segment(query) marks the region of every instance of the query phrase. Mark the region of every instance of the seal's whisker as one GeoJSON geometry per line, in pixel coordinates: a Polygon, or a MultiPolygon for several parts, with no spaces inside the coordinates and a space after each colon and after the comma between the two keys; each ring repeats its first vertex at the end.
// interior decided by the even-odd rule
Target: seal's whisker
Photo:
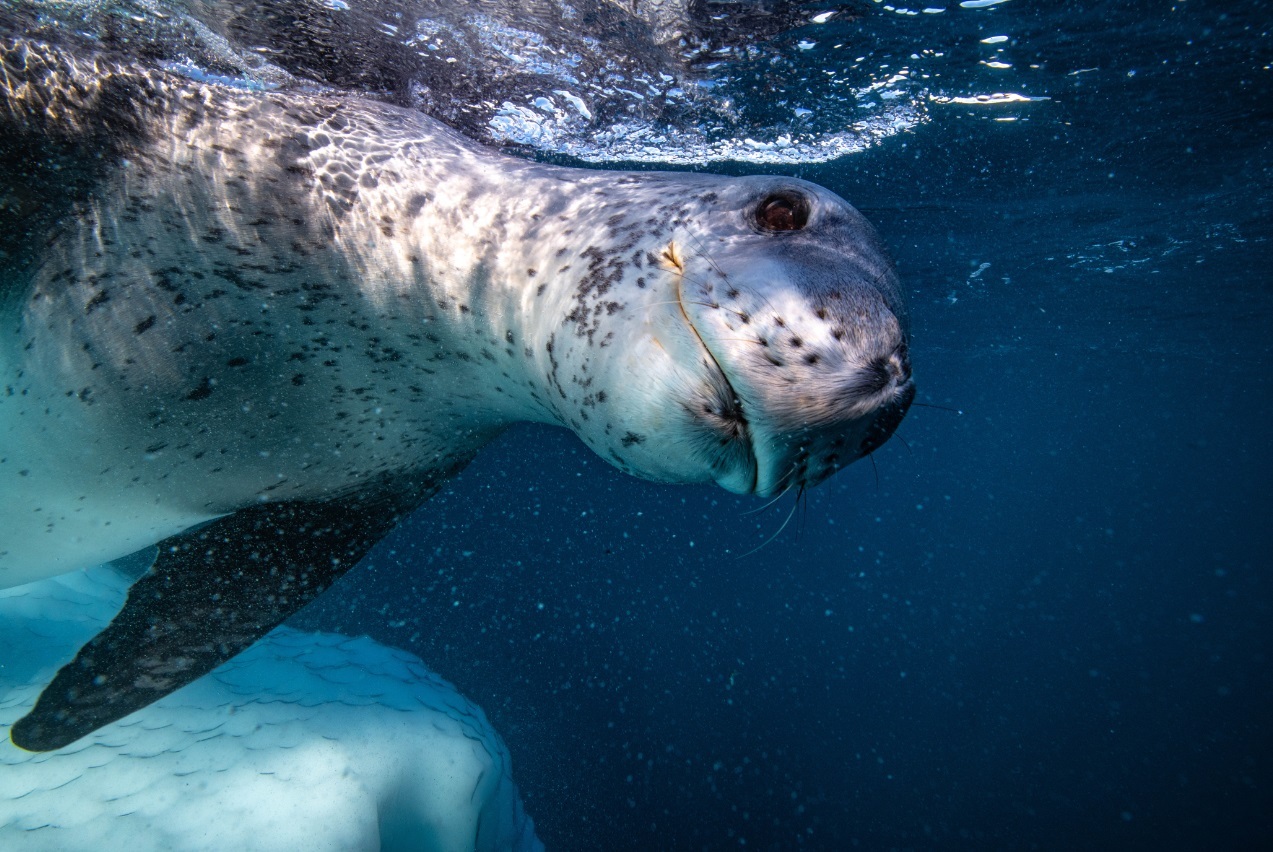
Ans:
{"type": "Polygon", "coordinates": [[[808,517],[808,489],[806,483],[802,482],[798,487],[796,500],[797,504],[800,508],[799,521],[797,528],[797,541],[801,537],[804,531],[805,523],[808,517]]]}
{"type": "Polygon", "coordinates": [[[776,532],[758,546],[736,558],[742,559],[755,553],[762,549],[775,540],[786,528],[795,514],[796,510],[799,505],[799,500],[793,502],[791,510],[782,524],[776,532]]]}
{"type": "Polygon", "coordinates": [[[739,320],[750,321],[750,316],[747,312],[728,307],[718,303],[693,300],[686,300],[691,304],[695,304],[709,308],[722,310],[735,315],[739,320]]]}
{"type": "MultiPolygon", "coordinates": [[[[756,298],[762,306],[776,314],[777,310],[766,296],[755,287],[743,284],[741,288],[703,251],[701,255],[707,263],[713,267],[730,289],[729,296],[733,298],[743,291],[748,292],[756,298]]],[[[714,302],[692,301],[691,303],[702,305],[706,307],[724,310],[733,314],[745,323],[750,321],[751,313],[714,302]]],[[[682,283],[688,281],[710,291],[712,285],[701,277],[694,277],[681,266],[677,273],[680,277],[682,283]]]]}
{"type": "MultiPolygon", "coordinates": [[[[777,311],[767,297],[754,286],[746,285],[740,285],[731,278],[712,258],[699,238],[692,234],[686,234],[687,238],[696,244],[698,253],[721,277],[731,288],[748,292],[759,299],[762,305],[772,311],[777,311]]],[[[692,283],[703,283],[702,281],[692,283]]]]}
{"type": "Polygon", "coordinates": [[[778,481],[778,485],[783,487],[785,491],[790,488],[792,480],[799,474],[799,464],[793,461],[789,466],[788,469],[778,481]]]}
{"type": "Polygon", "coordinates": [[[711,257],[699,239],[690,233],[686,236],[697,244],[700,255],[722,278],[731,288],[739,289],[750,292],[754,296],[767,308],[771,310],[776,310],[767,297],[755,286],[744,284],[740,285],[731,278],[711,257]]]}
{"type": "Polygon", "coordinates": [[[790,485],[782,490],[770,500],[760,507],[744,511],[742,514],[747,515],[756,514],[765,511],[777,502],[790,490],[790,485]]]}
{"type": "Polygon", "coordinates": [[[722,305],[718,303],[687,299],[682,302],[678,302],[674,300],[647,303],[646,307],[649,308],[666,305],[675,305],[692,304],[713,309],[718,309],[726,311],[735,315],[741,319],[749,319],[749,315],[745,312],[722,305]]]}
{"type": "Polygon", "coordinates": [[[695,243],[700,255],[725,281],[729,282],[729,277],[724,271],[712,258],[700,238],[691,233],[687,233],[686,237],[695,243]]]}
{"type": "MultiPolygon", "coordinates": [[[[703,276],[696,276],[681,269],[679,273],[683,281],[687,281],[692,284],[698,285],[706,290],[713,289],[713,285],[703,276]]],[[[723,279],[732,287],[732,284],[727,277],[723,279]]],[[[718,273],[723,276],[725,273],[718,273]]]]}
{"type": "Polygon", "coordinates": [[[792,464],[787,471],[780,479],[777,484],[780,490],[771,500],[759,508],[745,511],[744,515],[759,513],[767,509],[783,497],[787,493],[791,490],[794,476],[798,473],[798,465],[792,464]]]}
{"type": "Polygon", "coordinates": [[[751,285],[741,284],[730,282],[730,286],[741,292],[746,292],[758,299],[759,303],[766,309],[776,314],[779,313],[778,309],[773,305],[769,298],[764,295],[759,289],[751,285]]]}
{"type": "Polygon", "coordinates": [[[929,408],[951,412],[961,416],[965,413],[960,409],[929,403],[917,402],[912,402],[912,406],[929,408]]]}

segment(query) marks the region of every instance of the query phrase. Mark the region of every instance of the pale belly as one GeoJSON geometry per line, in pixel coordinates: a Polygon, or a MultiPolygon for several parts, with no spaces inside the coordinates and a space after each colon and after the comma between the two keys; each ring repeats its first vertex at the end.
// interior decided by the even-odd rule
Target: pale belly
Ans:
{"type": "Polygon", "coordinates": [[[93,436],[66,429],[49,432],[35,428],[11,405],[0,404],[0,557],[0,588],[7,588],[117,559],[217,516],[164,499],[164,489],[155,490],[136,469],[111,471],[112,461],[102,455],[93,436]]]}
{"type": "MultiPolygon", "coordinates": [[[[320,374],[300,388],[286,380],[273,383],[298,392],[291,398],[277,396],[266,381],[236,383],[223,375],[211,399],[183,400],[139,385],[127,394],[89,370],[54,373],[34,381],[41,369],[12,351],[7,360],[0,352],[0,377],[15,393],[0,392],[0,589],[112,561],[246,506],[275,501],[331,499],[392,475],[428,476],[470,456],[498,431],[444,413],[433,421],[412,416],[385,391],[367,394],[352,404],[325,404],[337,394],[320,374]],[[85,386],[90,373],[97,385],[91,405],[67,389],[85,386]],[[318,389],[315,396],[301,397],[300,390],[318,389]]],[[[370,379],[366,371],[351,369],[341,375],[370,379]]]]}

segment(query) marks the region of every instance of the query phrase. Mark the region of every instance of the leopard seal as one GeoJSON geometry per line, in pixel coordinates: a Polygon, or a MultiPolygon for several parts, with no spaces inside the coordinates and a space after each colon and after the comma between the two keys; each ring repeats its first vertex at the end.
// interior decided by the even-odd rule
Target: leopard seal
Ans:
{"type": "Polygon", "coordinates": [[[823,188],[793,178],[592,171],[526,161],[481,147],[421,114],[346,92],[300,88],[258,92],[225,80],[198,79],[141,62],[13,38],[0,43],[0,378],[0,586],[14,585],[158,547],[118,616],[62,669],[10,735],[22,749],[58,749],[180,687],[238,653],[320,593],[509,424],[527,421],[564,425],[609,462],[639,477],[663,482],[716,483],[734,493],[768,496],[810,487],[888,440],[913,400],[906,313],[896,272],[871,225],[846,202],[823,188]]]}

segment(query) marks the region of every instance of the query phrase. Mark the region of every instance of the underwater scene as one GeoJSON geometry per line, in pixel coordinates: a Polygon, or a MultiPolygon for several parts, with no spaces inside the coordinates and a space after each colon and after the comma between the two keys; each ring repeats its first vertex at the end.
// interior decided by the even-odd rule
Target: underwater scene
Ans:
{"type": "Polygon", "coordinates": [[[0,1],[0,850],[1262,849],[1273,843],[1273,448],[1273,4],[1190,0],[1049,4],[1028,0],[815,0],[130,0],[0,1]]]}

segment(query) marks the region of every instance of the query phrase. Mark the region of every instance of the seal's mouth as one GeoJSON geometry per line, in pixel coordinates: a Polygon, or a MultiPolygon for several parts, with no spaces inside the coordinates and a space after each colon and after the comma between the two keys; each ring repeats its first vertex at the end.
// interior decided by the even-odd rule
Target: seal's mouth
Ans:
{"type": "Polygon", "coordinates": [[[829,423],[788,426],[771,426],[758,415],[750,432],[754,448],[756,477],[750,492],[760,496],[772,496],[789,491],[802,491],[822,482],[844,467],[878,450],[894,434],[915,398],[915,386],[908,376],[904,380],[896,381],[853,406],[854,413],[829,423]]]}
{"type": "MultiPolygon", "coordinates": [[[[834,369],[773,382],[773,362],[753,364],[730,353],[729,345],[718,355],[711,336],[700,330],[689,307],[682,289],[683,277],[677,276],[676,304],[699,346],[707,375],[700,395],[686,407],[711,444],[707,449],[715,482],[730,492],[768,497],[814,486],[849,464],[876,451],[894,434],[916,396],[904,336],[866,346],[834,369]]],[[[718,304],[704,305],[716,311],[718,304]]]]}
{"type": "Polygon", "coordinates": [[[717,484],[729,491],[740,494],[755,493],[760,480],[760,465],[753,439],[751,426],[744,411],[743,401],[731,382],[726,371],[698,329],[685,305],[683,290],[684,275],[677,275],[675,284],[676,302],[686,326],[697,340],[709,373],[705,397],[697,403],[690,403],[692,416],[716,442],[711,463],[717,484]]]}

